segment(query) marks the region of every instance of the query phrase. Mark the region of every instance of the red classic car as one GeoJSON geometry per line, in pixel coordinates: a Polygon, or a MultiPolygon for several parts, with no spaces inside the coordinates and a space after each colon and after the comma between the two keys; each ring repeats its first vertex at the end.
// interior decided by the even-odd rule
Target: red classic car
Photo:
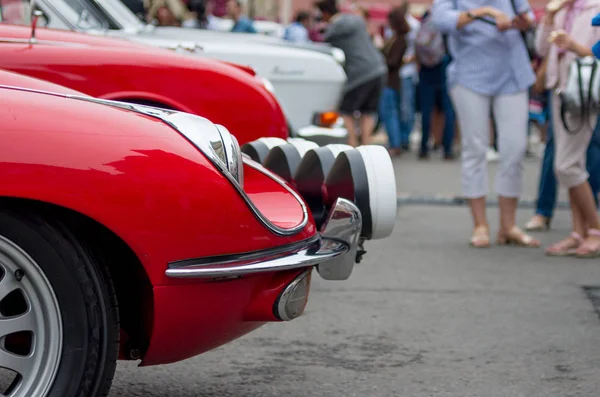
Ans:
{"type": "Polygon", "coordinates": [[[141,365],[154,365],[182,360],[222,345],[268,322],[292,320],[302,313],[307,302],[313,266],[325,280],[348,279],[356,262],[364,255],[363,241],[391,234],[396,214],[395,180],[391,161],[384,147],[365,146],[354,149],[341,145],[309,149],[272,138],[249,142],[243,151],[226,128],[196,115],[133,104],[98,99],[40,80],[0,70],[0,284],[0,367],[12,371],[9,379],[0,379],[0,385],[10,385],[0,395],[12,397],[97,397],[107,395],[118,359],[141,360],[141,365]],[[271,170],[252,159],[263,161],[271,170]]]}
{"type": "Polygon", "coordinates": [[[279,104],[268,88],[269,84],[257,77],[252,69],[214,60],[189,56],[172,51],[160,49],[121,39],[100,37],[84,34],[40,28],[36,29],[36,40],[31,42],[32,27],[19,26],[0,23],[0,68],[49,81],[99,98],[129,102],[188,112],[202,116],[223,125],[235,134],[242,144],[265,136],[287,138],[288,132],[285,117],[279,104]]]}

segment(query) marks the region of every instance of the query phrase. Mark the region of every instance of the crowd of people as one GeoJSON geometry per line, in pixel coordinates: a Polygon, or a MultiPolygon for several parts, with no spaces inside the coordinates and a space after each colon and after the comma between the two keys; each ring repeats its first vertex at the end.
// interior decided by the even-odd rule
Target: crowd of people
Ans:
{"type": "MultiPolygon", "coordinates": [[[[218,20],[220,19],[213,14],[215,4],[214,0],[122,0],[126,6],[145,22],[155,24],[159,26],[174,26],[191,28],[218,30],[218,20]]],[[[247,17],[244,13],[243,5],[240,0],[228,0],[226,4],[226,15],[234,21],[231,31],[234,32],[257,33],[252,20],[247,17]]]]}
{"type": "Polygon", "coordinates": [[[499,163],[495,186],[499,201],[500,225],[496,240],[498,244],[539,247],[541,242],[525,232],[549,229],[559,184],[568,190],[572,219],[572,233],[544,250],[551,256],[600,257],[600,224],[597,211],[600,180],[600,132],[597,127],[600,100],[598,90],[600,79],[595,77],[600,49],[600,0],[551,0],[542,19],[538,24],[527,0],[498,0],[491,8],[473,0],[434,0],[432,8],[417,21],[408,11],[407,2],[391,9],[388,15],[389,26],[379,38],[367,26],[368,13],[341,14],[334,0],[322,0],[316,4],[324,23],[323,40],[345,51],[348,83],[340,108],[349,132],[349,144],[367,143],[377,117],[383,124],[389,137],[390,155],[397,155],[407,150],[415,112],[415,95],[422,119],[422,133],[419,158],[429,157],[431,130],[439,130],[434,145],[443,147],[445,159],[454,159],[453,142],[460,131],[460,150],[463,196],[468,199],[474,226],[470,244],[477,248],[489,247],[491,243],[486,207],[488,188],[487,156],[491,146],[497,150],[499,163]],[[532,124],[538,124],[544,132],[546,143],[540,182],[537,212],[523,230],[516,225],[516,211],[523,188],[523,168],[532,124]]]}

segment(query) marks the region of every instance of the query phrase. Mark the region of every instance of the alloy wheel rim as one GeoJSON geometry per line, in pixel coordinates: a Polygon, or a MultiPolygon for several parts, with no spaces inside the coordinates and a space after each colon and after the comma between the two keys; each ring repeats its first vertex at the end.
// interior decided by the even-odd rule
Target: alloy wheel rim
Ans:
{"type": "Polygon", "coordinates": [[[12,241],[0,236],[0,373],[2,377],[0,381],[0,396],[15,397],[46,396],[53,382],[60,363],[63,335],[59,304],[50,283],[41,269],[31,257],[12,241]]]}

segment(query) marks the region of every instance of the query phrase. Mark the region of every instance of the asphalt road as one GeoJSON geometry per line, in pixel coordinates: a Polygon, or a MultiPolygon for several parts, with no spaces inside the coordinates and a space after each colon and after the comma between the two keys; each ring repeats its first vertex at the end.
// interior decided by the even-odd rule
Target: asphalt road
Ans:
{"type": "MultiPolygon", "coordinates": [[[[369,243],[365,259],[347,282],[326,282],[315,274],[308,307],[304,316],[289,323],[270,324],[224,347],[184,362],[159,367],[139,368],[132,362],[119,363],[111,397],[218,397],[275,396],[279,397],[338,396],[385,397],[389,396],[524,397],[600,396],[600,320],[582,290],[584,285],[600,285],[600,260],[549,259],[536,249],[493,247],[487,250],[474,250],[467,247],[470,225],[465,208],[426,206],[408,206],[400,208],[394,234],[388,239],[369,243]]],[[[428,163],[418,162],[411,157],[396,161],[398,191],[405,193],[451,193],[457,190],[458,165],[433,159],[428,163]]],[[[538,234],[546,245],[569,231],[568,213],[561,211],[557,215],[551,232],[538,234]]],[[[534,197],[538,171],[537,160],[526,165],[527,195],[534,197]]],[[[531,215],[528,209],[519,213],[521,224],[531,215]]],[[[490,209],[491,224],[496,227],[497,210],[490,209]]]]}

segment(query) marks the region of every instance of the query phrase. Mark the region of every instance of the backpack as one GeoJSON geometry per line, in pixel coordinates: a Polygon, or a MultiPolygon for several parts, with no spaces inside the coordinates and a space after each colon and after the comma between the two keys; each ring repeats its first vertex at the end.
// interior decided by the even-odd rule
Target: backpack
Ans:
{"type": "Polygon", "coordinates": [[[436,30],[431,21],[428,17],[422,24],[415,38],[415,51],[420,63],[428,67],[434,67],[441,63],[446,55],[446,49],[444,37],[440,32],[436,30]]]}

